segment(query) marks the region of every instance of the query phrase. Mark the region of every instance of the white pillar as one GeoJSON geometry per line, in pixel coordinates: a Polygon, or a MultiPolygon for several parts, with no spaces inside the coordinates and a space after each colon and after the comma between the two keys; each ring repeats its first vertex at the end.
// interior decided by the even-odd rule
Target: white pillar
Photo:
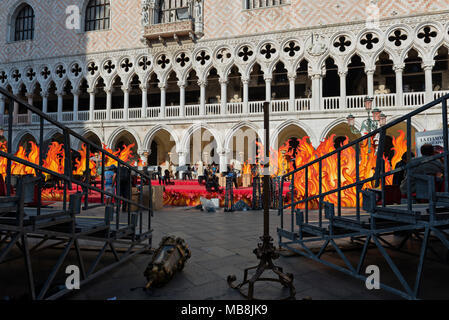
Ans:
{"type": "Polygon", "coordinates": [[[220,79],[219,81],[221,85],[221,115],[225,115],[227,112],[227,90],[228,80],[226,79],[220,79]]]}
{"type": "Polygon", "coordinates": [[[142,94],[142,104],[141,109],[142,107],[142,112],[141,116],[142,118],[146,118],[147,116],[147,110],[148,102],[147,100],[148,90],[146,86],[142,86],[140,87],[142,94]]]}
{"type": "Polygon", "coordinates": [[[312,107],[311,109],[316,111],[320,110],[321,106],[320,84],[320,78],[321,80],[322,76],[321,74],[314,74],[311,76],[312,82],[312,107]]]}
{"type": "Polygon", "coordinates": [[[248,114],[249,108],[248,104],[249,98],[249,79],[242,78],[243,88],[243,114],[248,114]]]}
{"type": "Polygon", "coordinates": [[[180,81],[178,82],[178,86],[180,89],[180,117],[184,117],[185,115],[185,92],[186,84],[184,81],[180,81]]]}
{"type": "Polygon", "coordinates": [[[129,88],[123,87],[122,86],[122,90],[124,94],[124,107],[123,114],[124,112],[123,118],[124,120],[128,120],[129,106],[129,88]]]}
{"type": "Polygon", "coordinates": [[[90,90],[89,93],[89,119],[90,121],[94,121],[94,117],[95,103],[95,90],[90,90]]]}
{"type": "MultiPolygon", "coordinates": [[[[28,104],[33,106],[34,105],[33,102],[33,93],[27,93],[27,100],[28,104]]],[[[32,112],[29,109],[27,113],[28,117],[28,123],[31,123],[32,112]]]]}
{"type": "Polygon", "coordinates": [[[160,117],[165,118],[166,108],[166,85],[161,83],[159,85],[161,96],[160,102],[161,108],[161,112],[160,117]]]}
{"type": "Polygon", "coordinates": [[[73,91],[72,90],[73,98],[73,121],[76,122],[78,121],[79,102],[79,98],[80,92],[77,90],[73,91]]]}
{"type": "Polygon", "coordinates": [[[219,154],[219,162],[220,172],[226,172],[227,170],[227,163],[226,152],[224,151],[220,151],[219,154]]]}
{"type": "Polygon", "coordinates": [[[374,76],[375,70],[366,70],[367,78],[367,93],[369,97],[374,97],[374,76]]]}
{"type": "Polygon", "coordinates": [[[272,92],[271,88],[272,76],[270,75],[264,75],[264,77],[266,88],[266,96],[265,100],[269,102],[271,101],[271,92],[272,92]]]}
{"type": "Polygon", "coordinates": [[[320,99],[319,101],[321,102],[323,98],[323,80],[324,76],[322,75],[319,80],[319,93],[320,99]]]}
{"type": "Polygon", "coordinates": [[[200,115],[202,116],[206,114],[206,92],[207,81],[198,81],[198,85],[200,86],[200,115]]]}
{"type": "Polygon", "coordinates": [[[425,99],[425,103],[430,103],[433,99],[433,87],[432,72],[434,65],[434,61],[432,65],[432,63],[425,64],[422,66],[424,70],[425,74],[425,92],[426,90],[425,99]]]}
{"type": "Polygon", "coordinates": [[[400,107],[404,105],[403,91],[403,75],[404,65],[400,65],[402,66],[395,66],[394,68],[395,72],[396,84],[396,107],[400,107]]]}
{"type": "Polygon", "coordinates": [[[6,100],[5,96],[1,95],[0,96],[0,127],[3,127],[4,123],[4,116],[5,112],[6,100]]]}
{"type": "MultiPolygon", "coordinates": [[[[185,152],[178,152],[179,167],[185,166],[187,161],[187,153],[185,152]]],[[[179,171],[178,176],[179,179],[183,179],[182,178],[184,171],[179,171]]]]}
{"type": "Polygon", "coordinates": [[[57,93],[56,91],[58,101],[57,106],[57,118],[58,122],[62,122],[63,103],[63,93],[62,91],[58,91],[57,93]]]}
{"type": "Polygon", "coordinates": [[[296,97],[295,88],[296,74],[294,74],[288,76],[289,82],[289,110],[290,112],[294,112],[296,110],[295,105],[295,101],[296,97]]]}
{"type": "MultiPolygon", "coordinates": [[[[18,120],[19,105],[18,103],[14,101],[13,114],[13,124],[17,124],[18,120]]],[[[13,89],[13,95],[18,96],[19,92],[13,89]]]]}
{"type": "Polygon", "coordinates": [[[42,110],[44,114],[48,113],[48,93],[46,92],[41,92],[42,100],[43,98],[42,105],[42,110]]]}
{"type": "Polygon", "coordinates": [[[339,71],[340,81],[340,109],[345,109],[346,107],[346,93],[347,95],[346,87],[346,83],[347,71],[341,71],[340,73],[339,71]]]}
{"type": "Polygon", "coordinates": [[[112,104],[112,89],[110,88],[106,88],[103,90],[105,90],[107,98],[106,99],[106,120],[111,120],[112,104]]]}

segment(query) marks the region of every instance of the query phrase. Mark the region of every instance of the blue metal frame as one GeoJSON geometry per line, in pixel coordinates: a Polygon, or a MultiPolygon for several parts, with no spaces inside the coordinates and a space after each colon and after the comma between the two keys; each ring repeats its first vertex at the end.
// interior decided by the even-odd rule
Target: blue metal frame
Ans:
{"type": "Polygon", "coordinates": [[[396,288],[384,283],[380,284],[381,288],[407,299],[418,299],[422,277],[422,273],[428,250],[433,250],[433,245],[429,240],[432,234],[449,250],[449,234],[444,230],[449,229],[449,168],[447,102],[449,94],[397,119],[354,141],[283,176],[282,182],[290,178],[290,201],[284,205],[282,196],[283,183],[281,183],[280,204],[278,211],[281,221],[278,229],[279,245],[358,279],[365,281],[367,277],[361,273],[371,245],[377,248],[401,284],[402,288],[396,288]],[[386,130],[406,120],[407,126],[407,148],[408,158],[411,159],[411,118],[432,108],[441,108],[443,129],[444,149],[443,153],[411,163],[401,168],[385,172],[383,158],[386,130]],[[338,188],[322,193],[322,161],[336,155],[339,168],[341,168],[341,153],[347,148],[355,148],[355,161],[360,164],[360,144],[380,134],[375,174],[371,177],[361,181],[357,165],[355,183],[345,186],[341,186],[341,170],[338,169],[338,188]],[[407,178],[407,205],[387,206],[385,202],[385,179],[397,172],[406,170],[412,176],[414,166],[437,159],[443,159],[445,192],[439,193],[435,191],[434,177],[414,175],[418,181],[417,198],[426,200],[419,211],[412,196],[411,180],[407,178]],[[389,254],[389,250],[402,250],[403,244],[411,238],[407,236],[397,248],[382,238],[399,231],[405,231],[411,234],[423,234],[417,270],[413,287],[409,284],[389,254]],[[310,166],[319,164],[319,195],[309,195],[307,179],[305,185],[305,196],[296,202],[294,182],[295,175],[303,171],[307,178],[310,166]],[[352,265],[342,249],[335,240],[344,238],[363,242],[358,262],[356,266],[352,265]],[[348,216],[342,215],[342,190],[356,187],[356,202],[355,215],[348,216]],[[323,258],[330,244],[343,262],[344,266],[338,265],[323,258]],[[308,203],[313,200],[319,200],[318,221],[310,221],[308,203]],[[337,193],[339,199],[335,205],[324,201],[324,197],[337,193]],[[367,182],[374,182],[380,190],[361,190],[367,182]],[[290,225],[284,225],[284,211],[290,209],[290,225]],[[308,246],[313,243],[321,245],[318,253],[314,253],[308,246]],[[377,205],[377,195],[380,194],[381,206],[377,205]],[[363,208],[360,207],[360,196],[363,196],[363,208]],[[304,203],[304,211],[297,208],[304,203]],[[425,213],[422,212],[424,205],[425,213]]]}
{"type": "Polygon", "coordinates": [[[74,248],[77,258],[81,273],[81,286],[126,261],[137,254],[148,251],[151,247],[152,235],[151,219],[153,215],[151,189],[151,177],[126,163],[107,151],[91,142],[67,127],[50,118],[39,110],[14,96],[0,87],[0,94],[6,97],[10,101],[8,131],[8,152],[0,151],[0,157],[7,158],[7,170],[6,175],[7,197],[1,201],[10,201],[10,205],[15,209],[15,216],[11,219],[0,219],[0,263],[4,262],[14,246],[18,246],[22,253],[26,269],[30,295],[30,299],[55,299],[70,292],[66,288],[56,293],[48,292],[70,251],[74,248]],[[39,142],[40,151],[39,164],[35,164],[16,157],[12,154],[13,104],[17,103],[28,111],[38,115],[40,119],[39,142]],[[138,202],[120,196],[119,183],[117,193],[111,193],[104,190],[104,170],[106,156],[117,161],[117,176],[119,177],[120,168],[124,167],[139,176],[141,181],[140,186],[143,192],[145,184],[149,189],[149,203],[144,203],[142,191],[138,202]],[[95,148],[101,153],[102,161],[102,168],[101,189],[90,185],[90,158],[86,156],[85,182],[74,179],[71,164],[70,138],[75,138],[86,144],[86,155],[90,154],[91,148],[95,148]],[[11,198],[12,188],[12,179],[11,172],[12,162],[16,162],[28,167],[35,169],[39,186],[38,190],[38,205],[34,216],[26,217],[24,211],[24,183],[21,179],[16,188],[16,196],[11,198]],[[43,167],[44,124],[54,126],[62,131],[64,139],[65,162],[63,175],[43,167]],[[63,244],[62,251],[40,291],[36,291],[34,275],[30,257],[37,249],[41,250],[63,244]],[[44,212],[42,206],[43,172],[63,181],[63,209],[59,212],[44,212]],[[89,191],[100,192],[102,201],[101,206],[105,205],[104,199],[106,195],[114,199],[116,203],[115,208],[111,206],[105,207],[105,219],[96,217],[77,217],[77,208],[81,209],[81,195],[85,196],[84,211],[98,206],[89,206],[88,199],[89,191]],[[91,240],[101,244],[100,249],[94,261],[87,271],[79,240],[91,240]],[[116,260],[105,267],[98,268],[99,263],[108,248],[116,260]],[[68,191],[72,189],[73,184],[81,186],[84,194],[71,195],[69,204],[67,207],[68,191]],[[127,212],[128,218],[126,223],[121,222],[120,203],[126,203],[128,208],[127,212]],[[29,238],[35,238],[41,241],[30,248],[29,238]],[[148,219],[147,231],[143,229],[143,219],[148,219]],[[48,241],[58,241],[46,247],[41,246],[48,241]],[[137,208],[136,213],[130,211],[131,204],[137,208]],[[124,252],[119,252],[115,245],[120,245],[124,252]],[[114,209],[116,213],[116,221],[112,221],[114,209]]]}

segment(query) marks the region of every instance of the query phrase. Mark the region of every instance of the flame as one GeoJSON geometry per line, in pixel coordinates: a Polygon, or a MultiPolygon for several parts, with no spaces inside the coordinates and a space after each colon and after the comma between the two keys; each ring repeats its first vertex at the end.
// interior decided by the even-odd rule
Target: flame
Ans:
{"type": "Polygon", "coordinates": [[[251,163],[250,165],[248,160],[246,161],[245,161],[242,167],[242,173],[245,174],[251,174],[251,163]]]}
{"type": "MultiPolygon", "coordinates": [[[[64,174],[64,166],[65,156],[64,145],[57,142],[52,142],[49,147],[45,158],[43,161],[43,167],[59,174],[64,174]]],[[[14,155],[19,158],[37,165],[39,164],[39,159],[40,149],[34,142],[30,141],[31,149],[27,155],[25,145],[19,146],[18,150],[14,155]]],[[[86,169],[86,165],[87,149],[84,143],[80,151],[79,149],[80,157],[75,160],[73,175],[83,175],[86,169]]],[[[11,167],[11,171],[12,175],[36,175],[35,170],[32,168],[16,162],[12,162],[11,167]]],[[[133,144],[132,144],[114,152],[110,149],[106,148],[105,149],[127,163],[133,157],[132,150],[133,144]]],[[[3,157],[0,157],[0,174],[6,177],[7,165],[7,159],[3,157]]],[[[90,159],[90,164],[91,176],[96,176],[97,172],[96,163],[90,159]]],[[[0,150],[7,153],[7,142],[5,141],[0,142],[0,150]]],[[[109,158],[105,158],[107,159],[105,166],[109,166],[112,164],[117,164],[117,162],[109,158]]],[[[50,175],[45,173],[44,174],[47,180],[50,175]]],[[[94,156],[91,152],[90,157],[94,156]]],[[[143,162],[140,160],[139,165],[143,162]]]]}
{"type": "MultiPolygon", "coordinates": [[[[81,158],[79,159],[75,159],[75,170],[73,171],[73,175],[83,175],[86,169],[86,160],[87,148],[85,144],[83,144],[81,150],[79,150],[79,151],[81,158]]],[[[93,160],[89,160],[89,167],[91,170],[91,176],[95,176],[96,174],[96,164],[93,160]]],[[[92,155],[94,154],[90,153],[90,157],[94,156],[92,155]]]]}
{"type": "MultiPolygon", "coordinates": [[[[121,160],[125,162],[128,162],[132,157],[132,149],[135,145],[136,144],[132,144],[128,146],[124,146],[122,150],[118,150],[114,152],[110,149],[104,144],[103,145],[103,149],[104,149],[110,153],[117,157],[121,160]]],[[[107,167],[113,165],[117,166],[118,162],[109,157],[106,157],[106,162],[105,166],[107,167]]]]}

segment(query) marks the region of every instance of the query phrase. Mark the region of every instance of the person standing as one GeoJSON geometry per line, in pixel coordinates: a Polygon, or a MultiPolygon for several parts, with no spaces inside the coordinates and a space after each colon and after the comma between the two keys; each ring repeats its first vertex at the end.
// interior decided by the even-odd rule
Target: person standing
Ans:
{"type": "MultiPolygon", "coordinates": [[[[130,186],[131,188],[130,181],[130,172],[129,168],[125,166],[121,166],[120,169],[119,181],[120,185],[120,196],[124,198],[129,200],[130,198],[130,186]]],[[[122,209],[124,213],[127,209],[127,202],[123,200],[122,209]]]]}
{"type": "MultiPolygon", "coordinates": [[[[105,183],[105,191],[111,194],[115,194],[114,190],[114,186],[116,183],[116,169],[115,165],[111,165],[105,169],[104,175],[105,183]]],[[[112,195],[105,195],[106,202],[106,206],[107,205],[111,204],[112,195]]]]}

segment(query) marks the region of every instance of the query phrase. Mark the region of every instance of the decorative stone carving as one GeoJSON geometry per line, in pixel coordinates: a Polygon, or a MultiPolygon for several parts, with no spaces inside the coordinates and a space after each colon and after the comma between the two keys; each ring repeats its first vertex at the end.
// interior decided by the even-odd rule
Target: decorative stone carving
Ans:
{"type": "Polygon", "coordinates": [[[143,27],[146,27],[150,25],[150,0],[142,0],[142,11],[141,13],[142,17],[141,22],[143,27]]]}
{"type": "Polygon", "coordinates": [[[324,54],[327,50],[327,46],[325,37],[318,34],[313,34],[311,43],[307,49],[308,54],[312,56],[320,56],[324,54]]]}

